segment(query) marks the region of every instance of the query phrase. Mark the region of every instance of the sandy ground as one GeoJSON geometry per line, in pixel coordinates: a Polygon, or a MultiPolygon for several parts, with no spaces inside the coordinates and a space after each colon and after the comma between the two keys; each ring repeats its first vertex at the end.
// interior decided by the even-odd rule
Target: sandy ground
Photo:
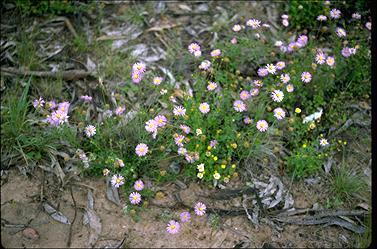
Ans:
{"type": "MultiPolygon", "coordinates": [[[[177,218],[184,209],[171,210],[167,208],[161,208],[151,205],[141,213],[141,218],[139,222],[135,222],[130,216],[123,213],[122,208],[108,201],[105,195],[106,185],[104,181],[97,179],[89,179],[82,182],[95,188],[94,195],[94,210],[100,218],[102,225],[102,231],[94,246],[95,248],[115,247],[124,239],[123,247],[217,247],[278,247],[350,247],[351,233],[338,227],[306,226],[284,225],[282,231],[278,231],[273,227],[263,224],[256,228],[250,222],[245,215],[232,217],[227,216],[221,217],[218,228],[212,225],[208,214],[202,217],[195,216],[191,209],[192,217],[191,222],[183,224],[180,234],[170,235],[165,231],[167,222],[163,216],[164,212],[177,218]]],[[[54,220],[44,211],[36,197],[40,195],[40,181],[34,177],[30,178],[21,175],[16,171],[9,171],[8,178],[1,188],[1,217],[2,221],[1,234],[1,243],[6,248],[26,247],[31,248],[42,248],[67,247],[70,225],[60,223],[54,220]],[[4,225],[5,221],[9,224],[26,224],[37,231],[39,238],[35,239],[27,239],[23,233],[23,228],[17,228],[4,225]]],[[[83,209],[78,209],[77,216],[73,228],[71,247],[78,248],[88,247],[90,228],[83,224],[83,209]]],[[[72,222],[74,215],[74,207],[69,191],[64,189],[55,201],[49,200],[53,205],[59,206],[59,210],[72,222]]],[[[77,206],[86,206],[88,189],[84,187],[72,187],[77,206]]],[[[192,197],[200,195],[199,191],[207,191],[193,183],[186,190],[182,191],[181,196],[190,203],[193,199],[192,197]]],[[[297,204],[301,207],[309,207],[315,199],[303,196],[297,199],[297,204]]],[[[121,194],[122,205],[126,202],[121,194]]]]}

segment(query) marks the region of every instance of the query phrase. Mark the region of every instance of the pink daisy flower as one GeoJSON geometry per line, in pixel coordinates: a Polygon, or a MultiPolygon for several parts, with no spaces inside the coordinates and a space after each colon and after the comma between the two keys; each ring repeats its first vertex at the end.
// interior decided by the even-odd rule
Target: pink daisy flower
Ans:
{"type": "Polygon", "coordinates": [[[135,71],[141,74],[145,72],[146,70],[146,66],[143,62],[139,62],[134,64],[133,65],[133,71],[135,71]]]}
{"type": "Polygon", "coordinates": [[[96,134],[96,130],[95,126],[91,125],[90,125],[86,126],[86,127],[84,131],[87,137],[91,137],[95,135],[96,134]]]}
{"type": "Polygon", "coordinates": [[[330,12],[330,17],[334,19],[339,19],[341,15],[341,11],[337,9],[332,9],[330,12]]]}
{"type": "Polygon", "coordinates": [[[306,83],[309,83],[311,81],[312,77],[310,73],[308,72],[303,72],[301,76],[301,80],[306,83]]]}
{"type": "Polygon", "coordinates": [[[200,46],[196,43],[191,43],[188,47],[189,52],[193,54],[195,51],[200,51],[200,46]]]}
{"type": "Polygon", "coordinates": [[[280,76],[280,80],[283,81],[281,82],[285,84],[289,82],[290,80],[290,78],[289,74],[283,74],[280,76]]]}
{"type": "Polygon", "coordinates": [[[115,115],[119,116],[123,114],[125,110],[125,108],[121,106],[120,106],[116,108],[114,114],[115,112],[115,115]]]}
{"type": "Polygon", "coordinates": [[[328,66],[333,67],[335,63],[335,61],[334,57],[330,57],[330,55],[326,60],[327,65],[330,65],[328,66]]]}
{"type": "Polygon", "coordinates": [[[61,113],[66,113],[67,115],[70,105],[70,103],[68,102],[62,102],[58,104],[58,111],[63,112],[61,113]]]}
{"type": "Polygon", "coordinates": [[[193,53],[195,57],[200,57],[202,54],[201,50],[196,50],[198,51],[194,51],[194,53],[193,53]]]}
{"type": "Polygon", "coordinates": [[[277,102],[281,102],[282,101],[284,97],[284,93],[280,90],[274,90],[271,94],[271,99],[272,97],[273,101],[277,102]]]}
{"type": "Polygon", "coordinates": [[[346,57],[346,58],[351,56],[351,52],[350,48],[346,47],[344,48],[343,48],[341,52],[344,57],[346,57]]]}
{"type": "Polygon", "coordinates": [[[276,67],[272,64],[267,64],[266,67],[265,67],[268,72],[268,73],[275,74],[276,70],[276,67]]]}
{"type": "Polygon", "coordinates": [[[180,224],[177,222],[173,220],[169,221],[169,222],[166,229],[169,234],[175,234],[179,233],[180,229],[180,224]]]}
{"type": "Polygon", "coordinates": [[[184,116],[186,112],[186,109],[184,107],[180,106],[175,106],[174,110],[173,111],[174,115],[177,116],[184,116]]]}
{"type": "Polygon", "coordinates": [[[154,85],[160,85],[163,79],[162,77],[154,77],[153,82],[154,85]]]}
{"type": "Polygon", "coordinates": [[[241,90],[240,97],[242,100],[246,100],[250,98],[251,97],[248,91],[244,90],[242,92],[241,90]]]}
{"type": "Polygon", "coordinates": [[[268,75],[268,70],[265,68],[259,68],[258,71],[259,72],[257,72],[260,77],[264,77],[264,76],[268,75]]]}
{"type": "Polygon", "coordinates": [[[185,155],[185,160],[190,163],[196,162],[195,161],[195,160],[193,156],[191,154],[187,153],[185,155]]]}
{"type": "Polygon", "coordinates": [[[210,107],[208,103],[204,102],[205,103],[201,103],[199,107],[200,112],[204,113],[202,114],[206,114],[210,111],[210,107]]]}
{"type": "Polygon", "coordinates": [[[244,121],[245,124],[250,124],[254,121],[249,117],[245,117],[243,121],[244,121]]]}
{"type": "Polygon", "coordinates": [[[260,21],[256,19],[249,19],[246,23],[246,25],[252,28],[252,29],[256,29],[260,27],[261,21],[260,21]]]}
{"type": "Polygon", "coordinates": [[[132,204],[136,205],[140,203],[141,201],[141,195],[137,192],[132,192],[129,197],[129,199],[131,203],[132,204]]]}
{"type": "Polygon", "coordinates": [[[233,44],[237,44],[237,38],[235,37],[234,36],[231,40],[232,45],[233,44]]]}
{"type": "Polygon", "coordinates": [[[162,127],[166,125],[167,123],[167,118],[163,115],[157,115],[154,119],[157,123],[158,127],[162,127]]]}
{"type": "Polygon", "coordinates": [[[306,45],[308,41],[308,37],[306,35],[302,35],[298,37],[297,41],[301,46],[305,46],[306,45]]]}
{"type": "Polygon", "coordinates": [[[284,68],[285,68],[286,65],[284,61],[280,61],[276,63],[276,69],[280,70],[284,68]]]}
{"type": "Polygon", "coordinates": [[[234,109],[238,112],[242,112],[246,110],[246,106],[242,100],[236,100],[233,105],[234,109]]]}
{"type": "Polygon", "coordinates": [[[294,85],[292,84],[288,84],[286,87],[287,92],[293,92],[294,90],[294,85]]]}
{"type": "Polygon", "coordinates": [[[140,81],[142,80],[142,74],[138,71],[133,71],[131,77],[133,82],[137,84],[141,82],[140,81]]]}
{"type": "Polygon", "coordinates": [[[191,216],[189,212],[185,211],[186,212],[182,212],[180,215],[180,218],[181,222],[185,222],[183,223],[190,221],[191,216]]]}
{"type": "Polygon", "coordinates": [[[195,213],[199,216],[203,216],[206,212],[206,205],[200,202],[199,202],[195,205],[194,209],[195,213]]]}
{"type": "Polygon", "coordinates": [[[216,148],[216,146],[218,143],[218,141],[216,140],[211,140],[210,143],[210,147],[212,148],[216,148]]]}
{"type": "Polygon", "coordinates": [[[208,91],[212,91],[216,89],[217,87],[217,83],[213,82],[209,82],[208,86],[207,84],[207,89],[208,91]]]}
{"type": "Polygon", "coordinates": [[[259,120],[256,124],[257,129],[261,132],[263,132],[267,131],[268,127],[268,123],[264,120],[259,120]]]}
{"type": "Polygon", "coordinates": [[[319,15],[317,18],[318,21],[327,21],[327,17],[324,15],[319,15]]]}
{"type": "Polygon", "coordinates": [[[234,30],[232,31],[238,32],[242,29],[241,25],[237,24],[235,25],[234,25],[232,29],[234,30]]]}
{"type": "Polygon", "coordinates": [[[146,122],[145,129],[150,133],[156,132],[158,127],[158,123],[153,119],[150,119],[152,120],[149,120],[146,122]]]}
{"type": "Polygon", "coordinates": [[[283,119],[285,116],[285,111],[281,108],[277,108],[272,112],[274,112],[274,116],[279,120],[283,119]]]}
{"type": "Polygon", "coordinates": [[[254,88],[250,90],[250,95],[253,96],[257,96],[259,93],[259,89],[258,88],[254,88]]]}
{"type": "Polygon", "coordinates": [[[286,19],[282,19],[282,25],[286,27],[290,26],[289,25],[289,21],[286,19]]]}
{"type": "Polygon", "coordinates": [[[124,177],[120,175],[116,174],[117,175],[113,175],[111,179],[111,181],[112,185],[116,188],[118,188],[122,185],[124,184],[124,177]]]}
{"type": "Polygon", "coordinates": [[[315,59],[317,64],[321,64],[320,65],[325,63],[326,56],[321,52],[317,53],[317,54],[315,59]]]}
{"type": "Polygon", "coordinates": [[[175,137],[175,141],[176,145],[180,146],[178,147],[183,147],[183,143],[185,138],[185,136],[181,135],[179,135],[175,137]]]}
{"type": "Polygon", "coordinates": [[[338,36],[339,37],[345,37],[346,35],[346,31],[342,28],[338,27],[337,29],[336,27],[336,33],[338,36]]]}
{"type": "Polygon", "coordinates": [[[180,147],[177,152],[178,152],[179,155],[186,155],[187,151],[185,148],[181,147],[180,147]]]}
{"type": "Polygon", "coordinates": [[[137,145],[135,149],[136,154],[140,157],[143,156],[145,156],[148,152],[148,146],[146,144],[142,143],[141,143],[137,145]]]}
{"type": "Polygon", "coordinates": [[[55,100],[51,100],[46,103],[46,107],[50,109],[51,110],[56,108],[57,106],[55,100]]]}
{"type": "Polygon", "coordinates": [[[140,191],[144,188],[144,184],[142,180],[137,180],[134,185],[135,190],[140,191]]]}
{"type": "Polygon", "coordinates": [[[221,50],[220,49],[216,49],[212,51],[211,54],[212,57],[219,57],[221,54],[221,50]]]}
{"type": "Polygon", "coordinates": [[[39,99],[35,99],[33,102],[33,104],[34,108],[39,108],[43,107],[43,106],[45,102],[41,96],[39,99]]]}
{"type": "Polygon", "coordinates": [[[191,131],[190,127],[186,125],[180,125],[180,127],[185,134],[189,134],[191,131]]]}

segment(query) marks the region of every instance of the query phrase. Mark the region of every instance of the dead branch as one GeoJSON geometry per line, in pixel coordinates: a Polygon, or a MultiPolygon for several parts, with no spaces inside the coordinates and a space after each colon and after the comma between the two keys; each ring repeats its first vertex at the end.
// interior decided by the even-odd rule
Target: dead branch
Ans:
{"type": "Polygon", "coordinates": [[[65,80],[75,80],[88,77],[88,76],[92,75],[92,72],[85,71],[81,70],[70,70],[58,72],[44,71],[32,71],[20,69],[9,67],[6,68],[4,67],[1,68],[1,73],[6,76],[13,76],[18,75],[29,76],[44,77],[57,78],[61,78],[65,80]]]}
{"type": "Polygon", "coordinates": [[[75,222],[77,214],[77,209],[76,202],[73,195],[72,188],[73,187],[70,187],[70,191],[71,197],[73,201],[75,211],[74,213],[74,217],[72,222],[70,226],[69,234],[67,242],[67,247],[68,249],[71,245],[71,242],[73,226],[75,222]]]}

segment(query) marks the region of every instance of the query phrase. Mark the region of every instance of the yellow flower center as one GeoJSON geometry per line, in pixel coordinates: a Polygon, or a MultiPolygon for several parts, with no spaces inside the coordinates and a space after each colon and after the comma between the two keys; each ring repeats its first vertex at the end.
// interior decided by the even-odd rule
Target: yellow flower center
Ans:
{"type": "Polygon", "coordinates": [[[171,225],[171,229],[174,229],[175,227],[175,225],[171,225]]]}
{"type": "Polygon", "coordinates": [[[264,123],[260,123],[260,127],[263,128],[264,127],[264,123]]]}
{"type": "Polygon", "coordinates": [[[144,148],[139,148],[140,153],[141,152],[144,152],[144,148]]]}
{"type": "Polygon", "coordinates": [[[203,211],[203,208],[201,207],[199,207],[199,211],[203,211]]]}
{"type": "Polygon", "coordinates": [[[120,183],[121,181],[118,177],[116,180],[116,183],[120,183]]]}
{"type": "Polygon", "coordinates": [[[137,200],[137,196],[135,194],[133,197],[133,200],[137,200]]]}

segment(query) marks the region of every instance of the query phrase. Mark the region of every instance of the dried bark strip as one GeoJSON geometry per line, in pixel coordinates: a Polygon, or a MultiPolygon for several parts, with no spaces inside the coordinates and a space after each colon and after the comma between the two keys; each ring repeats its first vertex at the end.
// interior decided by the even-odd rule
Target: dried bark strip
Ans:
{"type": "Polygon", "coordinates": [[[58,72],[44,71],[32,71],[20,69],[9,67],[2,67],[1,69],[1,73],[6,76],[13,76],[18,75],[29,76],[44,77],[57,78],[61,78],[64,80],[75,80],[83,78],[85,78],[92,75],[92,72],[90,72],[82,70],[70,70],[58,72]]]}

